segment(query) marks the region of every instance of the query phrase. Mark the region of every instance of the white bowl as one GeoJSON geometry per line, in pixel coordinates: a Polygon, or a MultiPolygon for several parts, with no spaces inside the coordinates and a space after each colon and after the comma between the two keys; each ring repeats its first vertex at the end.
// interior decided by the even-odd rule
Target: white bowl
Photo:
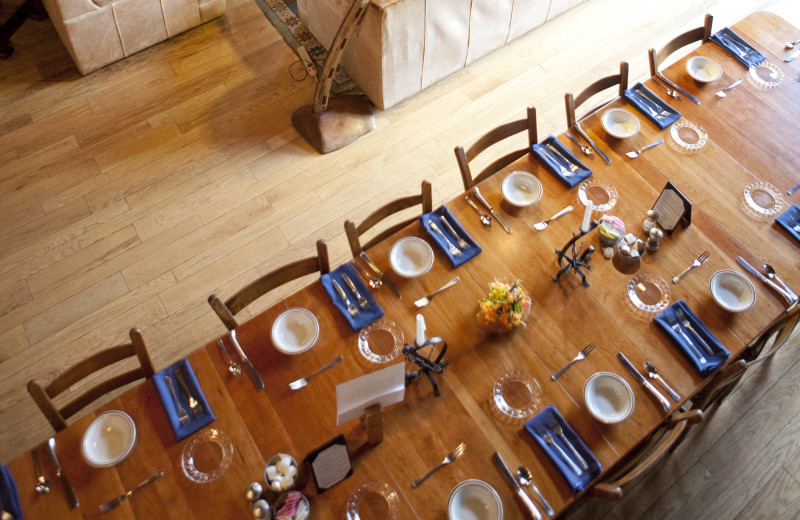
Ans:
{"type": "Polygon", "coordinates": [[[125,458],[133,448],[136,437],[136,430],[132,418],[127,414],[121,411],[108,411],[98,416],[89,426],[84,434],[81,446],[83,457],[89,465],[100,468],[113,466],[125,458]]]}
{"type": "Polygon", "coordinates": [[[469,479],[458,484],[450,494],[448,506],[448,515],[450,520],[501,520],[503,516],[502,502],[498,494],[489,484],[477,479],[469,479]]]}
{"type": "Polygon", "coordinates": [[[751,308],[754,304],[756,300],[756,296],[754,288],[751,282],[745,276],[738,272],[730,270],[722,270],[715,273],[710,280],[710,287],[713,298],[723,308],[732,312],[742,312],[751,308]]]}
{"type": "Polygon", "coordinates": [[[722,72],[721,67],[715,61],[703,56],[695,56],[686,61],[686,67],[687,71],[692,78],[700,82],[706,83],[720,79],[722,72]]]}
{"type": "Polygon", "coordinates": [[[271,334],[273,344],[280,351],[287,354],[297,354],[306,351],[316,342],[319,332],[319,324],[312,312],[302,308],[291,308],[279,315],[273,324],[271,334]]]}
{"type": "Polygon", "coordinates": [[[431,246],[423,239],[416,237],[407,237],[399,240],[393,245],[390,254],[390,263],[394,271],[401,276],[411,278],[419,276],[427,272],[433,264],[434,256],[431,246]]]}
{"type": "Polygon", "coordinates": [[[630,416],[634,407],[634,395],[628,383],[617,374],[608,372],[598,372],[589,378],[584,387],[584,399],[589,412],[598,420],[606,424],[618,423],[630,416]]]}
{"type": "Polygon", "coordinates": [[[534,176],[527,172],[519,171],[515,171],[506,176],[502,183],[502,192],[505,200],[514,206],[521,207],[527,207],[539,201],[543,193],[543,189],[539,180],[534,176]]]}
{"type": "Polygon", "coordinates": [[[637,117],[626,109],[614,108],[606,111],[602,114],[601,122],[604,129],[611,135],[618,138],[627,138],[636,135],[639,131],[640,127],[640,123],[637,117]]]}

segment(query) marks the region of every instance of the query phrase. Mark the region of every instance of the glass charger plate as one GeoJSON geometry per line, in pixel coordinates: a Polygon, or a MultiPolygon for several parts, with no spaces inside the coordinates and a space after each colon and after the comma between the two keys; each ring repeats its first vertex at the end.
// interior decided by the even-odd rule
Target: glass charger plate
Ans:
{"type": "Polygon", "coordinates": [[[233,457],[233,445],[228,435],[221,431],[213,428],[200,432],[187,443],[182,451],[181,465],[185,475],[192,481],[199,484],[211,482],[222,476],[231,464],[233,457]]]}
{"type": "Polygon", "coordinates": [[[368,325],[361,330],[358,337],[358,345],[359,353],[369,362],[382,364],[390,362],[399,356],[404,346],[404,336],[402,330],[393,321],[386,319],[379,319],[368,325]]]}
{"type": "Polygon", "coordinates": [[[393,520],[398,517],[399,505],[399,499],[396,491],[383,481],[368,481],[358,486],[349,499],[346,505],[345,520],[393,520]]]}
{"type": "Polygon", "coordinates": [[[769,218],[775,216],[784,208],[785,204],[784,200],[779,190],[773,185],[769,183],[761,181],[745,186],[742,197],[742,202],[746,210],[750,213],[761,218],[769,218]]]}
{"type": "Polygon", "coordinates": [[[639,313],[656,313],[662,311],[669,305],[671,296],[667,283],[660,277],[647,273],[641,273],[630,279],[626,287],[627,300],[639,313]]]}
{"type": "Polygon", "coordinates": [[[593,211],[606,212],[612,209],[618,201],[618,192],[614,186],[594,178],[589,178],[580,184],[578,190],[578,199],[585,207],[591,203],[593,207],[593,211]]]}
{"type": "Polygon", "coordinates": [[[783,70],[776,64],[766,61],[762,61],[761,63],[748,69],[747,77],[750,83],[757,88],[764,90],[772,89],[778,86],[782,83],[784,76],[783,70]]]}
{"type": "Polygon", "coordinates": [[[685,153],[692,153],[701,149],[706,145],[708,136],[705,130],[698,124],[682,118],[670,127],[669,136],[669,143],[675,148],[685,153]]]}
{"type": "Polygon", "coordinates": [[[539,409],[542,401],[541,389],[538,381],[526,372],[512,371],[507,373],[495,382],[492,388],[491,397],[493,408],[502,420],[513,423],[524,421],[539,409]]]}

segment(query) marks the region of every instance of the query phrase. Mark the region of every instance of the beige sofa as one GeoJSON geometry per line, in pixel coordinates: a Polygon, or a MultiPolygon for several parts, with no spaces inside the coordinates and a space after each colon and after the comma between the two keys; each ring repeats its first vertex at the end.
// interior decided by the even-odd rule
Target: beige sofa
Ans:
{"type": "Polygon", "coordinates": [[[45,7],[60,37],[81,74],[86,74],[108,64],[121,59],[217,17],[225,10],[225,0],[44,0],[45,7]]]}
{"type": "MultiPolygon", "coordinates": [[[[584,0],[371,0],[362,25],[347,44],[341,64],[377,107],[384,109],[393,106],[527,32],[584,0]]],[[[300,18],[323,45],[329,47],[352,0],[297,0],[300,18]]]]}

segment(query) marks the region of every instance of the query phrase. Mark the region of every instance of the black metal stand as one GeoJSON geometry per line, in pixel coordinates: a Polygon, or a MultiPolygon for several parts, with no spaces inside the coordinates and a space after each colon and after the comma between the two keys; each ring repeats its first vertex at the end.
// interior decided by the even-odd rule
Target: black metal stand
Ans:
{"type": "Polygon", "coordinates": [[[442,360],[447,348],[446,342],[441,337],[433,337],[425,341],[422,345],[414,346],[406,344],[403,351],[406,360],[417,364],[421,369],[414,371],[406,371],[405,378],[405,386],[407,387],[412,383],[416,383],[421,376],[426,376],[432,385],[436,397],[440,396],[440,392],[436,381],[433,376],[432,372],[443,375],[447,373],[444,367],[450,363],[446,360],[442,360]],[[434,353],[436,344],[442,344],[434,361],[431,358],[434,353]],[[420,353],[420,349],[430,346],[427,356],[420,353]]]}
{"type": "Polygon", "coordinates": [[[572,237],[562,249],[556,249],[555,251],[558,256],[558,262],[561,267],[557,274],[553,276],[553,282],[558,281],[562,275],[574,270],[582,279],[582,284],[586,287],[590,286],[585,275],[581,269],[583,266],[591,271],[592,267],[589,263],[591,259],[590,254],[595,251],[594,246],[589,246],[585,251],[581,252],[582,245],[576,250],[575,243],[585,235],[597,227],[599,221],[593,220],[588,230],[573,235],[572,237]],[[567,254],[567,250],[571,250],[571,255],[567,254]]]}

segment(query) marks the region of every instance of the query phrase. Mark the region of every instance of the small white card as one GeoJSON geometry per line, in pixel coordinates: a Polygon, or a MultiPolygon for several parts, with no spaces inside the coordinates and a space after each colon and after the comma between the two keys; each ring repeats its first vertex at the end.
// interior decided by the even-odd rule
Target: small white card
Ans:
{"type": "Polygon", "coordinates": [[[405,386],[405,363],[399,363],[341,384],[336,386],[337,408],[337,426],[363,415],[366,408],[374,404],[378,403],[383,407],[403,401],[405,386]]]}

